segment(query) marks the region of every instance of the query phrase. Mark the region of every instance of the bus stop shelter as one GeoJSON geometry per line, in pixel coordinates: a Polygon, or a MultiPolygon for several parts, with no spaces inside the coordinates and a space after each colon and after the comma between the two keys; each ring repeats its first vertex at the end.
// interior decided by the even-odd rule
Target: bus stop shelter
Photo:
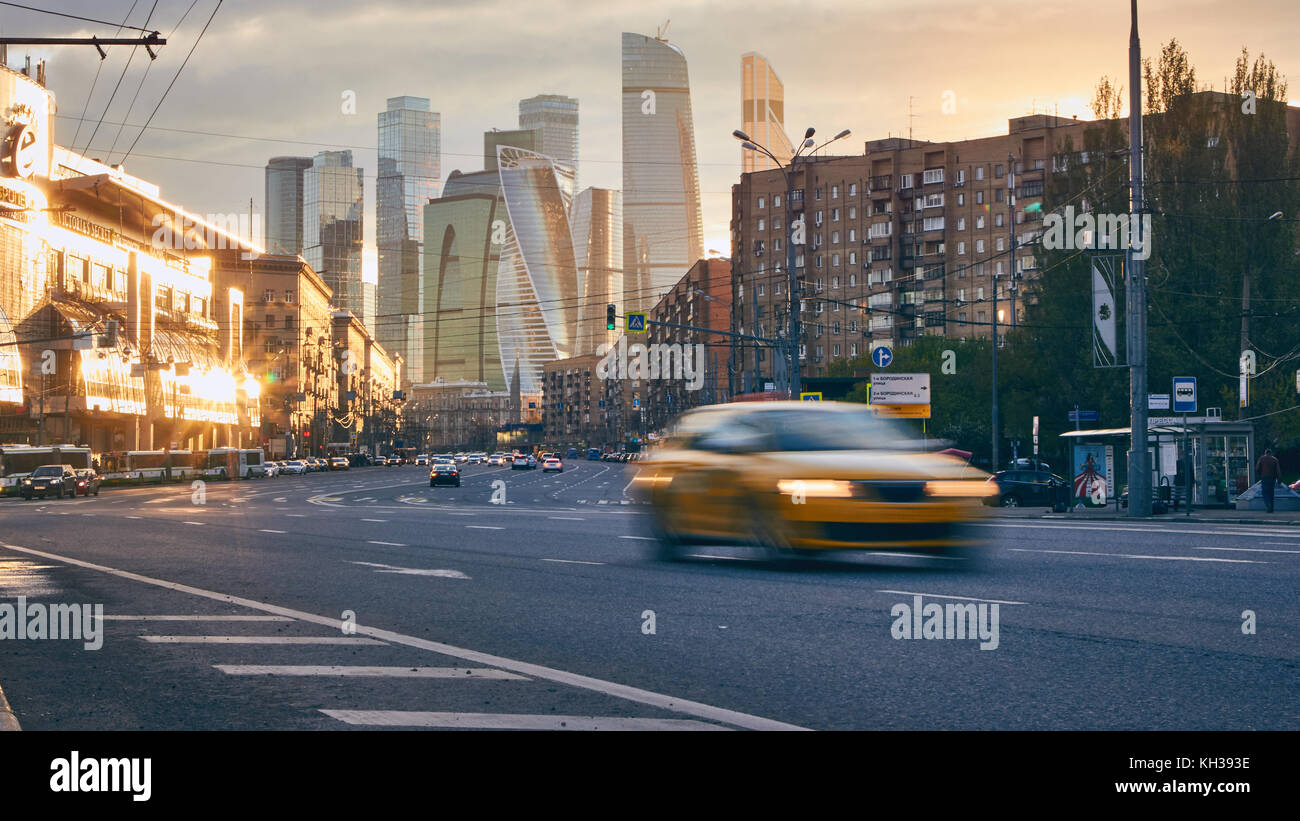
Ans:
{"type": "MultiPolygon", "coordinates": [[[[1152,417],[1149,421],[1147,445],[1152,473],[1151,483],[1157,494],[1167,485],[1171,499],[1183,498],[1189,460],[1192,468],[1192,504],[1207,507],[1231,507],[1234,498],[1254,485],[1255,445],[1253,423],[1227,420],[1216,417],[1152,417]]],[[[1130,428],[1118,428],[1069,431],[1060,435],[1070,446],[1070,478],[1074,479],[1092,464],[1106,479],[1107,501],[1114,501],[1128,483],[1130,428]]]]}

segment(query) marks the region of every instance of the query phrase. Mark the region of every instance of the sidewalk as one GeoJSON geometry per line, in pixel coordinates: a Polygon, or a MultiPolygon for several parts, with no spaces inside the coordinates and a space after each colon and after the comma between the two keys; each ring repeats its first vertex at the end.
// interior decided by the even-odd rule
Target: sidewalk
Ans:
{"type": "Polygon", "coordinates": [[[993,518],[1021,519],[1048,519],[1086,521],[1119,521],[1192,522],[1242,525],[1300,526],[1300,511],[1276,511],[1271,514],[1261,511],[1193,507],[1190,514],[1183,510],[1145,517],[1130,517],[1126,508],[1117,509],[1113,503],[1105,508],[1093,508],[1073,509],[1066,513],[1054,513],[1045,507],[1017,508],[997,508],[992,511],[993,518]]]}

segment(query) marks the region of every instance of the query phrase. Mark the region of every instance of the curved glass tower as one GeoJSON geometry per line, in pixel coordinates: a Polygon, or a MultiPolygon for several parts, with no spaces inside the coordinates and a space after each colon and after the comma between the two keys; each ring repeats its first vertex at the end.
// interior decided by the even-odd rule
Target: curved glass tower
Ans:
{"type": "Polygon", "coordinates": [[[510,390],[514,390],[514,373],[519,373],[519,391],[522,395],[541,394],[544,363],[575,355],[578,323],[578,275],[569,220],[573,194],[573,170],[537,152],[498,145],[498,172],[509,221],[498,274],[496,315],[502,367],[510,390]]]}
{"type": "Polygon", "coordinates": [[[699,183],[686,57],[679,49],[662,39],[626,32],[622,34],[622,139],[624,243],[624,310],[646,311],[677,282],[696,261],[704,256],[699,183]]]}

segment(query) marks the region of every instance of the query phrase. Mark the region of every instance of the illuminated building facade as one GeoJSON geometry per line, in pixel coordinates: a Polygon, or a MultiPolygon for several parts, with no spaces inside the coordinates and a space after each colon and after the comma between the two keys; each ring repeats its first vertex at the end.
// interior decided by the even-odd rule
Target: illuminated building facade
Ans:
{"type": "Polygon", "coordinates": [[[622,139],[624,252],[624,310],[645,312],[704,254],[699,182],[687,65],[683,52],[663,39],[632,33],[622,33],[622,139]]]}
{"type": "Polygon", "coordinates": [[[575,257],[579,268],[578,292],[580,296],[576,350],[577,355],[594,353],[601,344],[615,342],[618,332],[606,330],[606,306],[613,302],[619,315],[623,296],[622,199],[621,192],[602,188],[587,188],[580,193],[573,204],[571,223],[575,257]]]}
{"type": "Polygon", "coordinates": [[[321,275],[334,294],[334,306],[341,310],[350,310],[362,316],[363,169],[353,167],[351,150],[322,152],[313,157],[313,166],[304,173],[303,246],[302,254],[312,268],[321,275]]]}
{"type": "MultiPolygon", "coordinates": [[[[766,147],[784,163],[788,162],[793,153],[793,147],[784,129],[784,85],[763,55],[751,52],[742,56],[742,113],[743,131],[760,145],[766,147]]],[[[741,148],[742,173],[777,168],[776,164],[763,153],[741,148]]]]}
{"type": "Polygon", "coordinates": [[[88,444],[96,452],[245,445],[254,441],[260,424],[257,382],[249,378],[242,361],[243,292],[213,286],[210,251],[216,243],[249,249],[245,241],[161,199],[158,186],[55,145],[51,97],[39,80],[0,66],[0,103],[6,135],[0,183],[0,333],[17,341],[17,380],[12,353],[0,358],[0,440],[36,444],[88,444]]]}

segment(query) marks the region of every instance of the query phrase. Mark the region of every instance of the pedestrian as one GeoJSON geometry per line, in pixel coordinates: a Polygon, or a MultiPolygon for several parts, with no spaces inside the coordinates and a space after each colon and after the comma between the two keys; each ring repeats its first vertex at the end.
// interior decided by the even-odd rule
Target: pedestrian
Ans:
{"type": "Polygon", "coordinates": [[[1270,513],[1274,512],[1274,483],[1280,479],[1280,466],[1278,460],[1274,457],[1271,449],[1266,449],[1264,453],[1258,460],[1255,467],[1255,471],[1260,480],[1262,491],[1266,506],[1266,512],[1270,513]]]}

